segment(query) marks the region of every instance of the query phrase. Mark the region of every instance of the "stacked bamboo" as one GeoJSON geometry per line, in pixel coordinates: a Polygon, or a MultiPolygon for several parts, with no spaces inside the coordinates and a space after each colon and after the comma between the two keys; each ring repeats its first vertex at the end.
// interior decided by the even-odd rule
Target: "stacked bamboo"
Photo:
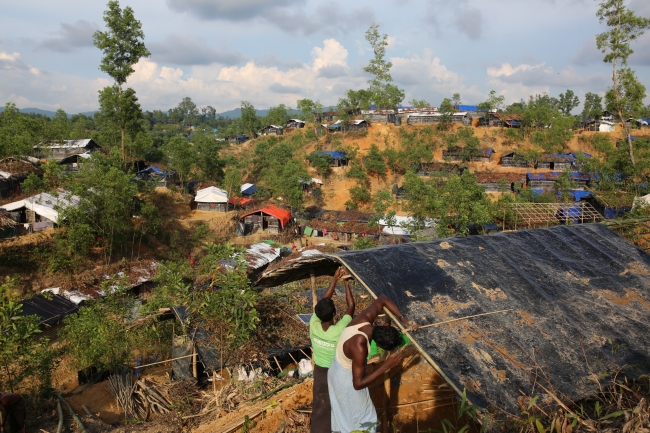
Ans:
{"type": "Polygon", "coordinates": [[[147,384],[144,379],[133,382],[131,374],[125,375],[114,375],[109,377],[107,386],[110,393],[115,398],[119,408],[125,413],[125,418],[135,418],[141,421],[147,421],[151,414],[167,414],[170,410],[171,404],[167,398],[163,396],[162,392],[154,388],[153,384],[147,384]]]}

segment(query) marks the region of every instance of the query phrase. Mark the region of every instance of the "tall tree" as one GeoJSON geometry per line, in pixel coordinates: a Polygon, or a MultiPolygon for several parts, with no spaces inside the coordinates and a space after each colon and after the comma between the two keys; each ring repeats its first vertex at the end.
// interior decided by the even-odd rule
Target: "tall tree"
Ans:
{"type": "MultiPolygon", "coordinates": [[[[96,31],[93,35],[94,45],[102,51],[104,55],[99,68],[113,78],[117,87],[118,98],[122,98],[122,87],[126,82],[128,78],[134,71],[133,66],[143,57],[149,57],[150,53],[144,43],[144,35],[140,21],[135,19],[132,8],[128,6],[122,10],[117,0],[110,0],[107,5],[108,9],[104,13],[104,19],[108,31],[96,31]]],[[[126,120],[120,121],[121,135],[122,157],[125,161],[125,128],[126,120]]]]}
{"type": "Polygon", "coordinates": [[[569,116],[572,110],[578,106],[580,102],[578,96],[574,94],[572,90],[568,89],[565,93],[561,93],[559,96],[559,109],[565,116],[569,116]]]}
{"type": "Polygon", "coordinates": [[[255,107],[251,103],[247,101],[241,101],[241,121],[244,128],[249,135],[250,139],[254,137],[257,130],[259,129],[260,123],[255,107]]]}
{"type": "Polygon", "coordinates": [[[488,96],[487,100],[479,104],[479,109],[486,111],[492,111],[499,110],[503,105],[505,98],[503,95],[497,95],[496,90],[491,90],[488,96]]]}
{"type": "Polygon", "coordinates": [[[34,121],[21,113],[15,104],[8,102],[5,106],[4,112],[0,113],[0,157],[15,155],[28,155],[34,143],[34,121]]]}
{"type": "Polygon", "coordinates": [[[603,112],[602,97],[595,93],[587,92],[585,96],[585,101],[583,107],[582,116],[583,120],[590,119],[596,119],[597,116],[601,116],[603,112]]]}
{"type": "Polygon", "coordinates": [[[302,112],[300,115],[302,119],[307,122],[314,120],[314,114],[316,113],[320,115],[323,111],[323,105],[318,101],[313,101],[309,99],[302,99],[297,101],[297,109],[302,112]]]}
{"type": "Polygon", "coordinates": [[[114,86],[106,87],[99,92],[99,101],[100,109],[98,115],[101,124],[103,122],[102,134],[106,140],[111,140],[108,142],[117,144],[118,140],[121,140],[121,148],[123,161],[126,157],[125,140],[127,133],[132,141],[138,133],[143,130],[141,122],[142,112],[134,90],[130,88],[120,92],[119,86],[115,85],[114,86]],[[120,134],[119,139],[116,135],[119,129],[120,134]],[[114,124],[114,128],[110,127],[114,124]]]}
{"type": "Polygon", "coordinates": [[[164,148],[164,151],[168,158],[170,166],[177,171],[182,186],[189,176],[196,163],[196,149],[183,137],[178,135],[171,138],[164,148]]]}
{"type": "Polygon", "coordinates": [[[597,47],[605,54],[603,61],[612,64],[612,75],[613,85],[606,97],[608,109],[612,109],[619,117],[626,132],[631,163],[635,166],[635,159],[630,127],[626,122],[626,118],[642,107],[642,101],[645,96],[645,89],[638,81],[633,71],[627,67],[629,56],[634,53],[629,44],[643,35],[646,29],[650,28],[650,19],[636,16],[634,12],[625,6],[625,0],[606,0],[599,3],[600,9],[596,12],[600,22],[605,24],[611,29],[596,36],[597,47]]]}
{"type": "Polygon", "coordinates": [[[372,101],[379,108],[393,108],[399,104],[404,98],[404,91],[391,84],[392,78],[390,71],[392,67],[392,62],[385,60],[386,49],[388,45],[388,37],[386,34],[380,35],[378,24],[373,24],[366,32],[365,37],[373,49],[374,57],[364,69],[364,71],[373,75],[373,79],[367,80],[370,85],[369,90],[372,94],[372,101]]]}

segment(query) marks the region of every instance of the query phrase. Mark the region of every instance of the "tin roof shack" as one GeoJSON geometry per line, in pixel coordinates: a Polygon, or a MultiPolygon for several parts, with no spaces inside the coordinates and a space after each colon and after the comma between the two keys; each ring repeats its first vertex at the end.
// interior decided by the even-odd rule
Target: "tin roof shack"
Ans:
{"type": "Polygon", "coordinates": [[[30,229],[34,231],[39,231],[54,227],[59,222],[60,216],[60,212],[71,206],[78,206],[80,198],[64,190],[59,190],[56,196],[48,193],[43,193],[15,202],[0,206],[8,212],[18,212],[20,221],[29,224],[30,229]]]}
{"type": "Polygon", "coordinates": [[[520,128],[523,120],[523,114],[515,114],[495,113],[491,112],[480,118],[479,123],[480,126],[498,127],[516,128],[520,128]]]}
{"type": "Polygon", "coordinates": [[[351,210],[343,211],[325,210],[321,210],[315,216],[304,229],[304,234],[311,237],[313,228],[318,231],[318,235],[326,236],[334,240],[339,240],[345,242],[349,242],[356,236],[379,235],[382,229],[378,226],[370,227],[369,224],[374,214],[351,210]]]}
{"type": "Polygon", "coordinates": [[[49,294],[46,296],[39,294],[28,299],[21,301],[22,307],[21,316],[37,315],[39,319],[39,325],[44,335],[51,339],[56,339],[58,330],[63,327],[63,319],[69,315],[78,312],[79,306],[64,297],[57,294],[49,294]]]}
{"type": "Polygon", "coordinates": [[[258,134],[259,136],[272,135],[283,135],[283,128],[282,126],[272,125],[266,125],[258,134]]]}
{"type": "Polygon", "coordinates": [[[346,127],[346,131],[355,132],[362,131],[366,131],[369,127],[369,123],[365,120],[361,119],[357,119],[355,120],[350,120],[348,121],[348,125],[346,127]]]}
{"type": "Polygon", "coordinates": [[[361,117],[369,122],[386,123],[394,123],[396,118],[396,114],[394,109],[373,109],[369,110],[361,110],[361,117]]]}
{"type": "Polygon", "coordinates": [[[485,187],[487,192],[515,192],[521,190],[526,182],[526,176],[524,173],[502,172],[479,172],[475,174],[477,183],[485,187]]]}
{"type": "Polygon", "coordinates": [[[327,157],[329,158],[331,167],[339,167],[348,165],[348,159],[346,156],[345,152],[327,151],[322,151],[318,152],[312,152],[312,154],[327,157]]]}
{"type": "Polygon", "coordinates": [[[459,147],[454,147],[456,148],[448,149],[443,149],[442,152],[442,158],[446,160],[453,161],[462,161],[462,154],[463,148],[459,147]]]}
{"type": "Polygon", "coordinates": [[[314,118],[314,122],[318,123],[323,122],[331,122],[335,120],[338,116],[339,113],[335,111],[328,111],[326,112],[320,113],[314,112],[313,114],[314,118]]]}
{"type": "Polygon", "coordinates": [[[85,153],[77,154],[66,157],[59,160],[59,164],[64,165],[66,172],[77,172],[79,169],[79,164],[91,158],[91,152],[85,153]]]}
{"type": "Polygon", "coordinates": [[[408,194],[404,187],[402,186],[398,186],[398,184],[394,184],[392,188],[391,193],[396,196],[394,197],[398,200],[407,198],[408,194]]]}
{"type": "Polygon", "coordinates": [[[163,188],[168,188],[176,183],[177,179],[177,175],[175,170],[173,170],[166,172],[157,167],[153,166],[140,171],[136,173],[136,180],[148,182],[155,182],[156,187],[163,188]]]}
{"type": "Polygon", "coordinates": [[[519,167],[523,168],[534,167],[534,161],[527,161],[524,157],[520,155],[515,152],[510,152],[512,153],[504,154],[501,159],[500,164],[504,167],[519,167]]]}
{"type": "MultiPolygon", "coordinates": [[[[526,174],[527,180],[527,186],[532,189],[551,190],[554,188],[557,178],[563,174],[563,172],[558,172],[536,173],[529,172],[526,174]]],[[[576,183],[577,188],[582,189],[588,186],[589,182],[591,181],[591,177],[588,173],[574,172],[569,172],[569,176],[572,181],[576,183]]]]}
{"type": "MultiPolygon", "coordinates": [[[[413,113],[408,115],[407,122],[408,125],[421,124],[426,124],[439,123],[445,121],[445,116],[443,113],[437,112],[427,112],[413,113]]],[[[462,111],[464,112],[456,112],[451,115],[449,121],[452,123],[462,124],[466,126],[471,125],[471,119],[468,114],[469,113],[462,111]]]]}
{"type": "Polygon", "coordinates": [[[421,355],[459,396],[465,391],[471,404],[518,413],[530,398],[547,395],[549,389],[573,402],[586,397],[612,381],[621,366],[639,366],[628,370],[631,378],[650,373],[650,354],[642,348],[650,347],[650,321],[643,319],[650,314],[650,255],[600,224],[580,224],[481,236],[472,236],[388,246],[324,255],[315,259],[293,262],[288,268],[269,271],[255,284],[259,287],[272,287],[311,276],[331,275],[338,266],[344,265],[373,299],[385,295],[395,302],[404,316],[421,325],[451,322],[411,332],[403,328],[398,319],[393,322],[405,331],[421,355]],[[626,349],[614,351],[608,341],[626,349]],[[590,363],[588,360],[607,359],[606,363],[590,363]],[[596,376],[604,378],[604,382],[588,379],[596,376]]]}
{"type": "Polygon", "coordinates": [[[228,207],[228,194],[226,191],[213,186],[212,186],[198,190],[194,200],[197,204],[197,210],[202,211],[207,211],[226,212],[228,207]]]}
{"type": "Polygon", "coordinates": [[[306,122],[302,120],[298,119],[289,119],[287,122],[286,127],[287,129],[291,128],[298,129],[304,128],[306,124],[306,122]]]}
{"type": "Polygon", "coordinates": [[[434,162],[421,162],[417,168],[417,174],[420,176],[436,176],[447,177],[452,174],[460,175],[465,169],[457,164],[453,164],[434,162]]]}
{"type": "Polygon", "coordinates": [[[72,155],[96,151],[102,148],[95,141],[91,139],[81,139],[77,140],[65,140],[56,142],[52,141],[39,143],[33,147],[33,156],[39,158],[59,160],[72,155]]]}
{"type": "Polygon", "coordinates": [[[280,209],[272,205],[267,206],[267,207],[246,213],[240,217],[236,230],[237,236],[246,236],[252,234],[257,231],[265,231],[269,233],[278,233],[286,228],[291,219],[291,212],[286,210],[280,209]]]}

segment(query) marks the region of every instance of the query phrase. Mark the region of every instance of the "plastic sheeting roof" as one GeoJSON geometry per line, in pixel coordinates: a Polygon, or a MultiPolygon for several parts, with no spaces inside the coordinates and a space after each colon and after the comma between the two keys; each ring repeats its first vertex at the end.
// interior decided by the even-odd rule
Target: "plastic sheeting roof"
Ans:
{"type": "Polygon", "coordinates": [[[198,190],[195,198],[195,202],[208,203],[228,203],[228,195],[226,191],[213,186],[211,186],[206,188],[198,190]]]}
{"type": "Polygon", "coordinates": [[[240,186],[240,193],[242,194],[249,195],[253,194],[256,190],[256,185],[250,183],[246,183],[240,186]]]}
{"type": "Polygon", "coordinates": [[[250,212],[245,214],[240,217],[240,220],[246,216],[255,214],[259,213],[263,213],[274,217],[280,220],[282,228],[284,228],[289,221],[291,217],[291,213],[288,211],[280,209],[272,205],[267,206],[267,207],[250,212]]]}
{"type": "MultiPolygon", "coordinates": [[[[558,177],[564,173],[562,172],[557,172],[537,173],[529,172],[525,174],[529,180],[557,180],[558,177]]],[[[574,172],[569,172],[569,175],[572,180],[584,180],[588,181],[592,178],[588,173],[574,172]]]]}
{"type": "Polygon", "coordinates": [[[43,193],[15,202],[0,206],[7,211],[14,211],[23,207],[34,212],[39,215],[46,218],[51,221],[57,222],[59,217],[59,211],[71,206],[77,206],[79,202],[79,197],[75,196],[70,193],[63,191],[58,194],[58,196],[54,196],[48,193],[43,193]]]}
{"type": "Polygon", "coordinates": [[[489,312],[512,309],[508,312],[463,320],[421,330],[411,334],[420,351],[458,393],[466,387],[469,401],[482,407],[494,406],[518,413],[521,391],[530,396],[546,394],[540,385],[574,401],[598,391],[600,384],[593,379],[612,365],[636,367],[627,371],[631,376],[650,373],[650,256],[601,224],[581,224],[482,236],[475,236],[389,246],[340,253],[291,263],[291,268],[270,270],[258,282],[258,287],[268,287],[306,277],[313,271],[317,276],[330,275],[343,263],[374,297],[385,295],[395,301],[404,315],[422,325],[489,312]],[[610,341],[619,348],[614,352],[610,341]]]}
{"type": "Polygon", "coordinates": [[[345,152],[327,151],[322,151],[318,152],[312,152],[315,154],[323,156],[329,155],[330,156],[334,159],[343,159],[347,158],[345,152]]]}
{"type": "Polygon", "coordinates": [[[22,316],[37,315],[39,318],[39,324],[49,326],[56,324],[68,315],[76,312],[79,307],[74,303],[60,295],[56,294],[51,294],[51,299],[39,294],[21,302],[22,306],[22,316]]]}

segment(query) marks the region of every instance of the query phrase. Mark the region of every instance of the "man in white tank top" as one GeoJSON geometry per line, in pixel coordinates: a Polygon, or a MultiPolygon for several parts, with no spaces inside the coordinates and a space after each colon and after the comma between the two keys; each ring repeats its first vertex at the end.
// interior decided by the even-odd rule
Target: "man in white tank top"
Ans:
{"type": "Polygon", "coordinates": [[[402,343],[401,332],[392,326],[374,326],[375,320],[384,307],[398,318],[404,326],[416,331],[418,326],[404,317],[395,303],[388,298],[382,295],[356,317],[344,330],[337,345],[335,357],[328,372],[328,384],[332,416],[331,420],[333,432],[348,433],[354,430],[364,430],[372,433],[376,432],[378,423],[376,411],[370,397],[367,387],[391,368],[400,364],[403,358],[398,354],[391,355],[372,374],[366,374],[365,370],[367,357],[370,350],[370,343],[373,339],[379,347],[387,351],[393,350],[402,343]]]}

